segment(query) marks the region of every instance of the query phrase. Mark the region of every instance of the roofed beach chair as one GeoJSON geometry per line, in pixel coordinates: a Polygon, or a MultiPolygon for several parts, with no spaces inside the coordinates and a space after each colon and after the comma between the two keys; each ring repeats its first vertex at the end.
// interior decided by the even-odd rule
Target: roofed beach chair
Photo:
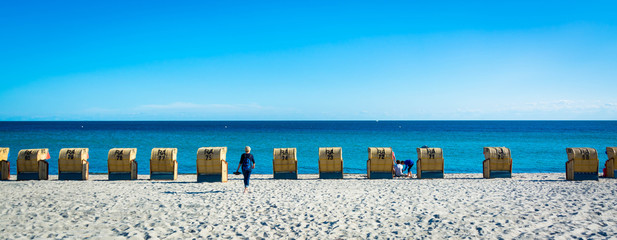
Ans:
{"type": "Polygon", "coordinates": [[[598,169],[599,161],[596,149],[590,148],[568,148],[566,149],[568,160],[566,163],[566,180],[598,180],[598,169]]]}
{"type": "Polygon", "coordinates": [[[108,180],[134,180],[138,178],[138,165],[136,160],[136,156],[137,148],[111,148],[108,153],[108,180]]]}
{"type": "Polygon", "coordinates": [[[273,175],[274,179],[297,179],[298,177],[297,165],[296,148],[275,148],[273,152],[273,175]]]}
{"type": "Polygon", "coordinates": [[[150,180],[177,180],[177,171],[178,167],[177,158],[177,148],[153,148],[151,152],[150,165],[150,180]]]}
{"type": "Polygon", "coordinates": [[[608,157],[608,159],[605,163],[606,171],[606,176],[604,177],[615,178],[617,175],[617,158],[616,160],[617,154],[617,147],[607,147],[606,149],[606,153],[608,157]]]}
{"type": "Polygon", "coordinates": [[[89,163],[88,161],[89,157],[89,148],[64,148],[60,150],[58,161],[58,180],[88,180],[89,176],[89,163]]]}
{"type": "Polygon", "coordinates": [[[368,147],[368,154],[369,158],[367,161],[367,177],[370,179],[393,179],[393,172],[392,174],[393,167],[393,152],[391,147],[368,147]]]}
{"type": "Polygon", "coordinates": [[[48,149],[22,149],[18,154],[17,163],[17,180],[48,180],[49,173],[48,168],[49,164],[46,160],[50,158],[48,149]]]}
{"type": "Polygon", "coordinates": [[[203,147],[198,149],[197,154],[197,182],[227,182],[228,178],[228,164],[226,158],[227,147],[203,147]]]}
{"type": "Polygon", "coordinates": [[[489,178],[511,178],[512,172],[512,160],[511,156],[510,149],[503,147],[484,147],[484,153],[485,159],[483,162],[483,177],[488,179],[489,178]]]}
{"type": "Polygon", "coordinates": [[[9,180],[10,176],[10,163],[8,160],[8,158],[9,148],[0,148],[0,180],[9,180]]]}
{"type": "Polygon", "coordinates": [[[444,178],[444,163],[443,152],[441,148],[433,148],[423,147],[421,148],[417,148],[418,159],[417,162],[417,178],[444,178]]]}
{"type": "Polygon", "coordinates": [[[343,168],[342,147],[323,147],[319,149],[319,179],[343,179],[343,168]]]}

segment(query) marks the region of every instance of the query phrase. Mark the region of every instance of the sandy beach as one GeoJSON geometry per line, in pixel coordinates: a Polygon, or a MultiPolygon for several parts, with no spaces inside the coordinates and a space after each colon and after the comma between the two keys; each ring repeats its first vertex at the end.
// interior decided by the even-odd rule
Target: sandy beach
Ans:
{"type": "Polygon", "coordinates": [[[228,183],[195,183],[195,175],[181,175],[177,181],[149,181],[147,175],[140,175],[138,181],[107,181],[107,175],[91,175],[90,181],[57,181],[57,176],[50,176],[51,181],[0,181],[0,239],[54,238],[137,239],[190,239],[194,238],[271,239],[338,239],[426,238],[431,239],[452,238],[456,239],[467,238],[507,239],[518,238],[580,238],[617,239],[617,200],[617,179],[603,179],[596,181],[572,182],[564,180],[566,174],[515,174],[512,179],[481,179],[481,174],[447,174],[445,179],[422,180],[414,179],[369,180],[363,175],[346,175],[344,180],[319,180],[316,175],[300,175],[300,180],[273,180],[271,175],[255,175],[252,179],[252,192],[244,195],[240,176],[231,175],[228,183]]]}

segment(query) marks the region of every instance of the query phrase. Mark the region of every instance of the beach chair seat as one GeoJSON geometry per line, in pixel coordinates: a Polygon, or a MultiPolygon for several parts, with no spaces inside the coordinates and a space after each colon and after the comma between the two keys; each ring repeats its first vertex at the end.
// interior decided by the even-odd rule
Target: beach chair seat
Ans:
{"type": "Polygon", "coordinates": [[[608,159],[605,163],[606,171],[606,177],[612,178],[616,178],[617,174],[617,163],[616,159],[617,155],[617,147],[606,147],[606,152],[608,159]]]}
{"type": "Polygon", "coordinates": [[[484,147],[484,153],[485,159],[483,162],[483,177],[488,179],[489,178],[511,178],[512,172],[512,160],[511,156],[510,149],[503,147],[484,147]]]}
{"type": "Polygon", "coordinates": [[[444,163],[443,152],[441,148],[425,148],[417,148],[418,159],[417,162],[417,178],[444,178],[444,163]]]}
{"type": "Polygon", "coordinates": [[[318,160],[319,168],[319,179],[343,179],[343,168],[342,147],[320,147],[319,150],[319,162],[318,160]]]}
{"type": "Polygon", "coordinates": [[[565,148],[568,156],[568,160],[566,163],[566,180],[598,180],[598,169],[599,161],[596,149],[590,148],[565,148]]]}
{"type": "Polygon", "coordinates": [[[138,178],[138,165],[136,160],[136,156],[137,148],[111,148],[108,153],[108,180],[134,180],[138,178]]]}
{"type": "Polygon", "coordinates": [[[198,149],[197,154],[197,160],[196,164],[197,168],[197,182],[227,182],[228,178],[228,164],[226,160],[227,147],[203,147],[198,149]]]}
{"type": "Polygon", "coordinates": [[[369,147],[368,150],[367,171],[367,178],[372,179],[393,179],[393,172],[392,174],[393,167],[393,152],[391,147],[369,147]]]}
{"type": "Polygon", "coordinates": [[[296,148],[274,148],[273,155],[273,175],[274,179],[298,179],[296,148]]]}
{"type": "Polygon", "coordinates": [[[10,163],[8,160],[8,158],[9,148],[0,148],[0,180],[9,180],[10,178],[10,163]]]}
{"type": "Polygon", "coordinates": [[[176,180],[177,178],[178,165],[177,160],[177,148],[153,148],[151,152],[150,165],[150,180],[176,180]]]}
{"type": "Polygon", "coordinates": [[[49,173],[48,169],[49,165],[47,161],[50,157],[48,149],[24,149],[19,151],[17,161],[17,180],[48,180],[49,173]]]}
{"type": "Polygon", "coordinates": [[[89,176],[89,148],[64,148],[60,150],[58,161],[58,180],[88,180],[89,176]]]}

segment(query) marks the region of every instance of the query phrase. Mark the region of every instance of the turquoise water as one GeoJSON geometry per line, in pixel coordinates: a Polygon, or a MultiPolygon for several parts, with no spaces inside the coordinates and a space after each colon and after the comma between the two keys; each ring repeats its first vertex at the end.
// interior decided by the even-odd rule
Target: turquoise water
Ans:
{"type": "Polygon", "coordinates": [[[182,121],[146,122],[0,122],[0,147],[10,147],[11,172],[15,173],[15,161],[19,150],[29,148],[49,148],[51,156],[50,163],[50,174],[57,174],[57,157],[61,148],[72,147],[86,147],[90,149],[90,173],[107,173],[107,152],[113,147],[125,147],[138,148],[137,157],[140,174],[148,174],[150,151],[156,147],[171,147],[178,148],[179,173],[196,173],[196,152],[199,147],[214,146],[228,146],[229,172],[234,172],[245,145],[251,146],[257,163],[256,174],[272,174],[272,149],[282,147],[297,147],[299,174],[318,173],[318,147],[339,146],[343,148],[344,168],[345,173],[366,173],[367,147],[392,147],[398,159],[417,159],[416,148],[425,145],[444,148],[445,173],[482,173],[481,163],[484,159],[482,152],[484,146],[505,146],[511,148],[514,172],[565,172],[566,147],[592,147],[598,149],[601,168],[606,159],[605,148],[609,146],[617,146],[617,121],[212,121],[194,122],[182,121]]]}

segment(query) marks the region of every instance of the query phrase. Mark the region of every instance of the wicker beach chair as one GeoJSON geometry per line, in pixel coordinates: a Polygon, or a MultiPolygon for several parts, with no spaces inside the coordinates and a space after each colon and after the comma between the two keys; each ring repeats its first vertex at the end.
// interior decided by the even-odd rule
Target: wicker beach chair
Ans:
{"type": "Polygon", "coordinates": [[[343,168],[342,147],[323,147],[319,149],[319,179],[343,179],[343,168]]]}
{"type": "Polygon", "coordinates": [[[368,147],[368,154],[369,158],[367,161],[367,178],[372,179],[393,179],[393,172],[392,174],[393,167],[393,152],[391,147],[368,147]]]}
{"type": "Polygon", "coordinates": [[[197,182],[227,182],[228,178],[228,164],[226,160],[227,147],[203,147],[198,149],[197,154],[197,160],[196,164],[197,168],[197,182]]]}
{"type": "Polygon", "coordinates": [[[150,165],[150,180],[176,180],[177,178],[178,163],[177,162],[177,148],[153,148],[151,152],[150,165]]]}
{"type": "Polygon", "coordinates": [[[417,148],[418,159],[417,162],[417,178],[444,178],[444,163],[443,152],[441,148],[428,148],[424,147],[422,148],[417,148]]]}
{"type": "Polygon", "coordinates": [[[134,180],[138,178],[138,165],[136,160],[136,156],[137,148],[111,148],[108,153],[108,180],[134,180]]]}
{"type": "Polygon", "coordinates": [[[566,148],[568,159],[566,163],[566,180],[598,180],[598,169],[599,161],[596,149],[590,148],[566,148]]]}
{"type": "Polygon", "coordinates": [[[489,178],[511,178],[512,172],[512,160],[511,156],[510,149],[503,147],[484,147],[484,153],[485,159],[483,162],[483,177],[488,179],[489,178]]]}
{"type": "Polygon", "coordinates": [[[604,177],[615,178],[617,175],[617,158],[616,160],[617,154],[617,147],[606,147],[606,152],[608,159],[605,163],[606,171],[606,176],[604,177]]]}
{"type": "Polygon", "coordinates": [[[273,175],[274,179],[298,179],[296,148],[275,148],[273,152],[273,175]]]}
{"type": "Polygon", "coordinates": [[[24,149],[19,151],[17,161],[17,180],[48,180],[49,173],[48,168],[49,164],[46,160],[50,158],[48,149],[24,149]]]}
{"type": "Polygon", "coordinates": [[[89,176],[89,163],[88,161],[89,157],[89,148],[64,148],[60,150],[58,161],[58,180],[88,180],[89,176]]]}
{"type": "Polygon", "coordinates": [[[10,163],[8,160],[9,148],[0,148],[0,180],[9,180],[10,178],[10,163]]]}

